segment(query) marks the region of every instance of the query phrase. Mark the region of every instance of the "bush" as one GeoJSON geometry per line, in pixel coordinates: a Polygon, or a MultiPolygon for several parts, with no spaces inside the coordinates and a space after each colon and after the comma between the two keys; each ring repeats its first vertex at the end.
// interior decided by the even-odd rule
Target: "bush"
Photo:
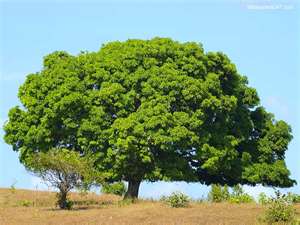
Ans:
{"type": "Polygon", "coordinates": [[[230,194],[229,202],[234,203],[247,203],[254,202],[254,201],[253,197],[246,193],[245,194],[241,186],[240,185],[236,185],[233,187],[233,191],[231,195],[230,194]]]}
{"type": "Polygon", "coordinates": [[[249,203],[254,202],[254,201],[253,197],[245,193],[243,194],[238,196],[234,196],[230,197],[229,202],[232,203],[249,203]]]}
{"type": "Polygon", "coordinates": [[[164,195],[161,199],[161,201],[163,201],[170,205],[170,206],[175,208],[186,207],[189,205],[190,200],[188,196],[180,192],[173,192],[171,195],[166,197],[164,195]]]}
{"type": "Polygon", "coordinates": [[[215,184],[214,183],[211,187],[211,189],[208,195],[208,200],[212,202],[221,202],[228,201],[231,203],[247,203],[254,202],[254,198],[248,194],[243,192],[242,186],[238,185],[236,185],[232,188],[232,192],[231,195],[228,189],[228,186],[226,185],[223,187],[219,185],[215,184]]]}
{"type": "Polygon", "coordinates": [[[268,205],[263,219],[264,221],[265,222],[269,224],[280,223],[284,222],[285,223],[290,223],[294,221],[295,219],[295,209],[294,209],[292,204],[288,201],[284,195],[281,195],[279,191],[276,192],[276,197],[271,199],[270,203],[268,205]]]}
{"type": "MultiPolygon", "coordinates": [[[[293,204],[291,203],[300,203],[300,195],[289,192],[288,191],[287,195],[281,195],[280,192],[275,192],[277,197],[278,197],[278,193],[282,199],[283,198],[286,202],[293,204]]],[[[264,193],[260,193],[259,195],[258,202],[263,205],[265,205],[272,202],[273,199],[269,197],[264,193]]]]}
{"type": "Polygon", "coordinates": [[[126,187],[124,183],[122,182],[114,182],[116,183],[108,184],[103,184],[101,190],[102,193],[111,194],[119,195],[120,196],[124,195],[126,191],[126,187]]]}
{"type": "Polygon", "coordinates": [[[293,203],[300,203],[300,195],[289,192],[288,193],[285,197],[288,202],[293,203]]]}
{"type": "Polygon", "coordinates": [[[20,202],[19,200],[19,205],[26,207],[32,206],[33,204],[33,202],[28,200],[21,200],[20,202]]]}
{"type": "Polygon", "coordinates": [[[70,210],[70,208],[71,210],[74,204],[73,201],[69,200],[67,200],[66,207],[66,209],[70,210]]]}
{"type": "Polygon", "coordinates": [[[266,194],[262,192],[262,193],[259,194],[258,200],[259,204],[264,205],[268,204],[269,202],[270,204],[271,198],[269,198],[266,194]]]}
{"type": "Polygon", "coordinates": [[[226,184],[223,188],[222,186],[217,184],[213,184],[211,187],[211,189],[208,195],[208,200],[212,202],[221,202],[226,201],[230,198],[230,194],[228,190],[228,186],[226,184]]]}

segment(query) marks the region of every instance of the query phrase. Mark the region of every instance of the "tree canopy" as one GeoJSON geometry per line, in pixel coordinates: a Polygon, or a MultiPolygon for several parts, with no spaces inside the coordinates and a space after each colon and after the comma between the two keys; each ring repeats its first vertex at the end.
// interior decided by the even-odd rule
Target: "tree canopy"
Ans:
{"type": "Polygon", "coordinates": [[[239,74],[235,66],[226,55],[220,52],[205,52],[201,44],[192,42],[180,43],[167,38],[156,38],[149,40],[134,40],[110,42],[102,46],[98,52],[81,52],[77,57],[62,51],[57,51],[45,57],[41,71],[27,76],[25,83],[19,88],[19,97],[23,107],[16,106],[9,111],[9,120],[5,125],[5,141],[13,146],[14,151],[20,151],[20,161],[26,165],[26,159],[35,153],[53,148],[65,148],[80,152],[92,151],[97,159],[95,167],[104,174],[107,180],[111,182],[121,180],[129,181],[127,197],[137,196],[139,183],[143,180],[153,181],[160,180],[198,182],[206,184],[215,183],[233,185],[240,183],[253,185],[258,184],[286,187],[294,185],[295,181],[289,178],[290,173],[285,164],[285,153],[292,138],[290,126],[283,121],[278,121],[261,105],[256,90],[248,85],[247,78],[239,74]]]}

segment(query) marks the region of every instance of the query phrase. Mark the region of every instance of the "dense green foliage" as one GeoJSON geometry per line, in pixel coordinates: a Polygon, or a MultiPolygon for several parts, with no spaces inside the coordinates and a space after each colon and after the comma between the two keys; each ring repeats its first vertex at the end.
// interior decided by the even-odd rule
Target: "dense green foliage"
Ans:
{"type": "Polygon", "coordinates": [[[285,152],[292,137],[290,127],[283,121],[278,121],[260,105],[258,96],[255,89],[248,86],[246,77],[239,74],[235,66],[226,55],[220,52],[211,52],[205,53],[201,45],[193,42],[181,43],[165,38],[155,38],[151,40],[129,40],[125,42],[112,42],[105,45],[97,52],[83,52],[76,56],[60,51],[52,53],[44,58],[43,69],[39,72],[28,75],[26,80],[19,90],[19,97],[23,107],[16,106],[9,111],[9,120],[4,126],[6,142],[12,145],[15,151],[19,151],[21,162],[27,165],[28,158],[36,153],[54,148],[65,148],[85,154],[86,151],[92,151],[96,159],[95,166],[106,178],[107,182],[124,180],[129,181],[128,196],[137,196],[139,183],[143,180],[153,181],[160,180],[199,182],[206,184],[218,183],[231,186],[239,183],[254,185],[258,183],[284,187],[293,185],[294,181],[289,178],[290,174],[284,162],[285,152]]]}
{"type": "Polygon", "coordinates": [[[122,196],[124,195],[126,191],[126,187],[124,183],[122,182],[116,182],[109,184],[110,183],[106,183],[102,184],[101,191],[103,193],[109,194],[113,194],[122,196]]]}
{"type": "Polygon", "coordinates": [[[187,207],[189,205],[190,199],[188,196],[183,193],[179,192],[174,192],[169,196],[163,196],[161,199],[161,201],[165,202],[170,206],[174,208],[178,208],[187,207]]]}
{"type": "Polygon", "coordinates": [[[71,209],[72,203],[67,200],[67,196],[68,192],[74,188],[81,188],[86,187],[96,180],[100,180],[100,176],[94,176],[98,173],[93,170],[93,161],[86,156],[82,158],[78,152],[72,151],[65,149],[52,149],[46,152],[42,152],[35,154],[31,157],[27,159],[27,169],[29,170],[41,178],[47,183],[58,189],[59,191],[57,194],[58,204],[60,208],[67,209],[71,209]]]}

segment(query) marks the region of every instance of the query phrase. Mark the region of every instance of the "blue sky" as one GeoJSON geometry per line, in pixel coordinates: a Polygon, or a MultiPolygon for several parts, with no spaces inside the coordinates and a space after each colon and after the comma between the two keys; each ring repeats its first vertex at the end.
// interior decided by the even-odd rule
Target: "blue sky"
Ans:
{"type": "MultiPolygon", "coordinates": [[[[247,76],[251,86],[256,88],[260,96],[262,105],[275,114],[276,118],[285,120],[292,126],[294,138],[290,144],[286,156],[286,162],[293,176],[300,184],[300,123],[299,119],[300,109],[300,48],[299,44],[300,36],[300,6],[299,1],[276,1],[272,0],[260,1],[251,0],[229,1],[171,1],[167,0],[157,1],[107,1],[56,1],[24,1],[18,0],[6,1],[0,1],[0,118],[1,128],[6,119],[8,111],[11,107],[20,104],[17,95],[18,87],[24,82],[26,75],[41,70],[43,56],[57,50],[64,50],[77,55],[81,50],[96,51],[106,42],[131,38],[147,39],[158,36],[163,37],[169,37],[179,41],[193,41],[202,43],[206,51],[221,51],[227,54],[236,65],[240,73],[247,76]]],[[[38,179],[28,174],[18,160],[18,154],[12,151],[11,147],[5,144],[3,140],[3,128],[0,129],[0,187],[8,187],[14,183],[17,188],[44,188],[38,179]]],[[[171,183],[158,182],[153,184],[143,183],[140,192],[141,196],[148,197],[156,197],[162,194],[167,194],[175,190],[181,190],[195,198],[199,198],[206,194],[208,188],[199,184],[171,183]]],[[[256,194],[260,191],[264,190],[270,193],[270,189],[265,189],[259,186],[255,188],[244,187],[249,193],[256,194]]],[[[299,185],[289,190],[299,192],[299,185]]]]}

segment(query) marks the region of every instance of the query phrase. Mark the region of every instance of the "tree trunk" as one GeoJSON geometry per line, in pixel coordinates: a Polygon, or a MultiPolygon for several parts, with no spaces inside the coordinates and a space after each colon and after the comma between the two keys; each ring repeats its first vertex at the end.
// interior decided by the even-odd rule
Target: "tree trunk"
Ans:
{"type": "Polygon", "coordinates": [[[62,209],[66,209],[68,208],[67,203],[67,192],[65,191],[60,190],[60,192],[58,194],[58,204],[61,210],[62,209]]]}
{"type": "Polygon", "coordinates": [[[134,199],[138,198],[139,187],[141,182],[142,181],[130,180],[128,182],[128,188],[126,193],[125,194],[124,199],[134,199]]]}

